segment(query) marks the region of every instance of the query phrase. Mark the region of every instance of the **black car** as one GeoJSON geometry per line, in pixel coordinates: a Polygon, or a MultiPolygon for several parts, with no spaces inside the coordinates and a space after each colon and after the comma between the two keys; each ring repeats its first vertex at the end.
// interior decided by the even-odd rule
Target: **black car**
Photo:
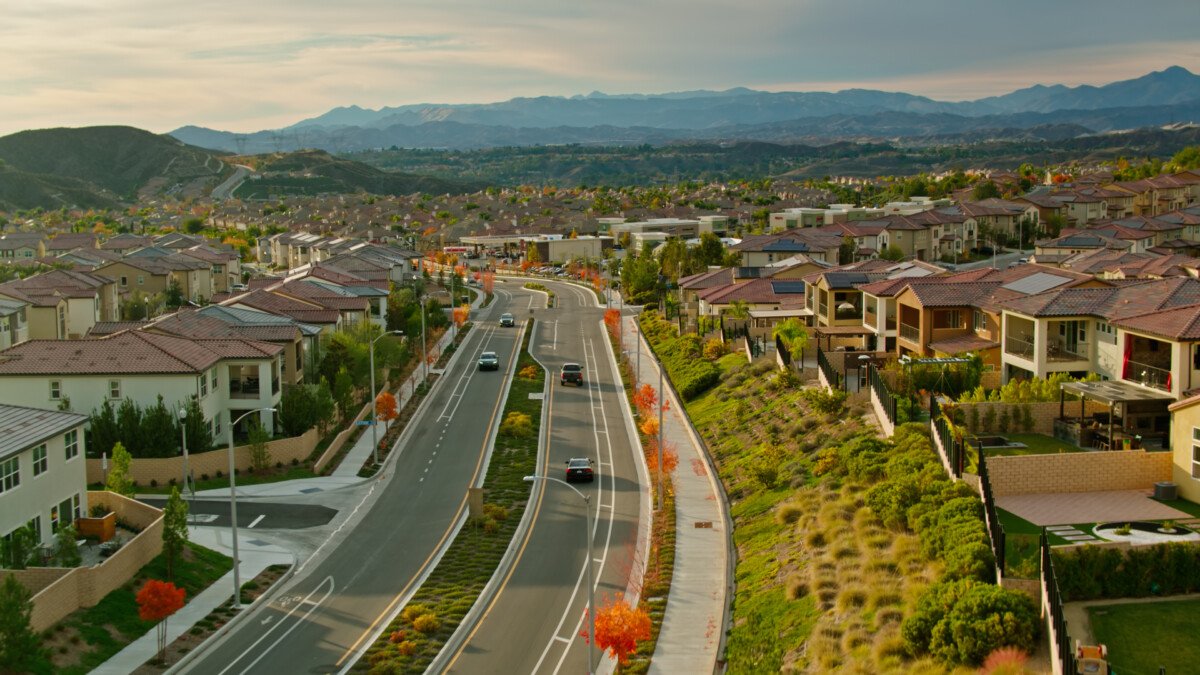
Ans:
{"type": "Polygon", "coordinates": [[[508,313],[505,313],[501,315],[499,323],[501,327],[510,327],[514,326],[514,318],[512,314],[508,313]]]}
{"type": "Polygon", "coordinates": [[[594,479],[594,474],[592,466],[592,460],[589,458],[573,458],[565,462],[567,466],[565,480],[569,482],[581,481],[586,482],[592,482],[594,479]]]}
{"type": "Polygon", "coordinates": [[[479,370],[499,370],[499,360],[497,354],[494,352],[483,352],[480,357],[478,363],[479,370]]]}
{"type": "Polygon", "coordinates": [[[563,385],[570,383],[582,386],[584,382],[583,379],[582,367],[576,363],[563,364],[560,375],[560,381],[563,385]]]}

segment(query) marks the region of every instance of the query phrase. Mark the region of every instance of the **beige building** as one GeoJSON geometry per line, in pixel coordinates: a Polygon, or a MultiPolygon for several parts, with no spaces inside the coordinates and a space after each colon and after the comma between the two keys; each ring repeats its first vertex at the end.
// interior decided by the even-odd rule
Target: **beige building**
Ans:
{"type": "Polygon", "coordinates": [[[31,524],[36,531],[39,545],[49,546],[54,544],[57,527],[69,525],[81,516],[86,505],[86,469],[84,457],[84,425],[89,418],[83,414],[10,405],[0,405],[0,536],[9,537],[17,528],[31,524]]]}

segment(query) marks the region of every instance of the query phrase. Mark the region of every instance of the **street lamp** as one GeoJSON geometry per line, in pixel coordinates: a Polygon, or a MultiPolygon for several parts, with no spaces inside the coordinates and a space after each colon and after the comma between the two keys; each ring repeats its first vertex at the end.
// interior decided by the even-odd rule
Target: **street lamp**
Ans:
{"type": "Polygon", "coordinates": [[[234,585],[233,610],[241,610],[240,597],[240,582],[237,525],[237,514],[233,430],[237,423],[253,413],[267,411],[276,412],[275,408],[265,407],[246,412],[230,423],[227,429],[227,439],[229,462],[230,496],[233,552],[233,581],[234,585]]]}
{"type": "Polygon", "coordinates": [[[375,343],[380,339],[390,334],[403,335],[402,331],[396,330],[392,330],[381,334],[371,341],[369,348],[370,381],[371,389],[371,399],[370,418],[372,431],[373,451],[374,464],[378,464],[378,443],[376,427],[377,422],[376,413],[376,399],[377,395],[375,387],[374,350],[375,343]]]}
{"type": "Polygon", "coordinates": [[[183,489],[185,500],[188,488],[188,469],[187,460],[188,456],[186,442],[186,424],[187,412],[185,407],[181,407],[178,412],[180,422],[182,441],[183,473],[183,489]]]}
{"type": "Polygon", "coordinates": [[[565,485],[578,495],[585,503],[587,554],[586,564],[587,572],[588,604],[588,643],[587,647],[588,673],[594,673],[593,648],[595,641],[595,613],[593,571],[592,515],[590,508],[590,497],[581,492],[569,483],[563,480],[549,476],[529,475],[524,477],[525,482],[533,482],[538,480],[551,481],[565,485]]]}

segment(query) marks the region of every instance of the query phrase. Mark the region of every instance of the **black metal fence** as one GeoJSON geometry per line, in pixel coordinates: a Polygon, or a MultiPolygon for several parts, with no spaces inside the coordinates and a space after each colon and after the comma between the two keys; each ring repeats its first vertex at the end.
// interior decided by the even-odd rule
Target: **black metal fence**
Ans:
{"type": "Polygon", "coordinates": [[[936,395],[930,395],[930,420],[932,431],[938,435],[940,443],[934,443],[935,447],[952,476],[956,479],[961,478],[963,472],[964,450],[964,444],[956,440],[951,432],[950,427],[942,413],[942,406],[938,403],[936,395]]]}
{"type": "Polygon", "coordinates": [[[843,389],[844,385],[841,374],[835,369],[825,353],[818,345],[817,357],[818,367],[823,374],[830,387],[834,389],[843,389]]]}
{"type": "Polygon", "coordinates": [[[992,550],[995,557],[998,569],[1002,571],[1006,569],[1005,564],[1006,536],[1005,531],[998,518],[991,487],[985,457],[982,451],[978,453],[978,475],[980,483],[980,490],[984,508],[985,518],[992,550]]]}
{"type": "Polygon", "coordinates": [[[879,375],[878,370],[873,363],[867,363],[868,380],[871,387],[882,406],[884,413],[891,424],[894,427],[896,423],[896,401],[889,389],[885,380],[879,375]]]}
{"type": "Polygon", "coordinates": [[[1043,602],[1049,606],[1042,608],[1047,611],[1052,653],[1050,657],[1059,659],[1062,673],[1075,673],[1077,669],[1074,654],[1067,631],[1060,591],[1057,581],[1047,535],[1044,528],[1040,537],[1041,559],[1041,580],[1043,591],[1043,602]]]}

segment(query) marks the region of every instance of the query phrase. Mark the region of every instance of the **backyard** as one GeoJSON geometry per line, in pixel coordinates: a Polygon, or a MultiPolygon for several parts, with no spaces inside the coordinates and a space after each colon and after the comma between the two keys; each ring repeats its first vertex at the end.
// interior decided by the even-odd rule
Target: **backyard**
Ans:
{"type": "Polygon", "coordinates": [[[1163,667],[1168,674],[1193,672],[1200,659],[1200,642],[1195,638],[1200,629],[1200,599],[1091,606],[1088,610],[1093,634],[1098,642],[1107,646],[1111,670],[1124,675],[1158,675],[1163,667]]]}
{"type": "MultiPolygon", "coordinates": [[[[1009,433],[1003,435],[1009,442],[1023,445],[1026,447],[985,447],[984,451],[988,457],[1001,456],[1015,456],[1087,452],[1086,450],[1044,434],[1032,433],[1009,433]]],[[[968,442],[967,465],[965,470],[969,473],[977,473],[977,452],[974,446],[968,442]]]]}

